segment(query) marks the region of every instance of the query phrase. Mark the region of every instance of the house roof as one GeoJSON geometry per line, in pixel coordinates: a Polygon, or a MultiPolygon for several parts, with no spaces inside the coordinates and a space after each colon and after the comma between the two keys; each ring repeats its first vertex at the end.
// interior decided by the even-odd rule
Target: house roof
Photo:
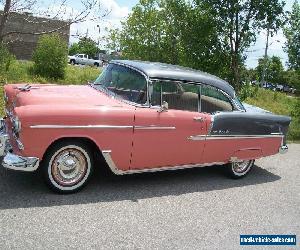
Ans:
{"type": "Polygon", "coordinates": [[[114,60],[110,62],[112,63],[121,64],[125,66],[129,66],[142,72],[150,78],[167,79],[183,81],[193,82],[197,84],[205,84],[216,87],[222,90],[232,97],[235,97],[235,92],[232,86],[227,82],[213,75],[197,70],[185,67],[163,63],[132,60],[114,60]]]}

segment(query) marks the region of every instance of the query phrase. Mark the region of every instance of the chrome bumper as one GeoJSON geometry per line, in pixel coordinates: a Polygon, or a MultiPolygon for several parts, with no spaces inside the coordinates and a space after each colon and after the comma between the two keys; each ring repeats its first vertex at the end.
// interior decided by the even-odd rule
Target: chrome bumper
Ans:
{"type": "Polygon", "coordinates": [[[34,171],[38,168],[39,164],[39,159],[35,157],[25,157],[14,154],[9,152],[9,150],[11,147],[9,141],[9,137],[7,133],[6,132],[5,123],[3,119],[1,117],[0,122],[0,157],[3,158],[2,161],[2,166],[8,169],[23,171],[30,172],[34,171]]]}
{"type": "Polygon", "coordinates": [[[282,145],[281,147],[280,145],[279,152],[279,153],[283,154],[288,152],[288,146],[286,145],[282,145]]]}

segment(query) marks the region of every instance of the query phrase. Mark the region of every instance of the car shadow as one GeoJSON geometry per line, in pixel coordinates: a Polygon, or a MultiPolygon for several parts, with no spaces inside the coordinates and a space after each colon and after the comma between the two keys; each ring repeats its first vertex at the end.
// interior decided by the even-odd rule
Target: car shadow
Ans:
{"type": "Polygon", "coordinates": [[[53,193],[47,188],[43,182],[39,173],[27,173],[12,171],[0,168],[0,210],[18,208],[41,207],[95,203],[119,201],[129,201],[136,202],[140,200],[154,197],[177,196],[184,194],[217,190],[221,190],[244,186],[255,185],[272,182],[279,180],[281,177],[255,165],[247,177],[238,180],[234,180],[226,177],[219,166],[172,171],[122,176],[117,176],[106,170],[104,171],[97,170],[91,181],[84,189],[77,193],[68,195],[61,195],[53,193]]]}

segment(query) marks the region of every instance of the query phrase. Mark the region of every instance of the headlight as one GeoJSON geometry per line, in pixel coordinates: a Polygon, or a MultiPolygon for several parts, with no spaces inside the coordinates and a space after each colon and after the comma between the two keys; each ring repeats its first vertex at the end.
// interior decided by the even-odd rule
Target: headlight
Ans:
{"type": "Polygon", "coordinates": [[[14,117],[12,120],[13,132],[15,133],[19,133],[21,130],[21,123],[18,118],[19,117],[14,117]]]}

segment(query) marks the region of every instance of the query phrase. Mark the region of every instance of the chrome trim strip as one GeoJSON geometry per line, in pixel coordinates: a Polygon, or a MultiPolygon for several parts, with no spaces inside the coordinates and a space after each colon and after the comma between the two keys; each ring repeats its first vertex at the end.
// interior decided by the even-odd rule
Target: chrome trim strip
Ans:
{"type": "Polygon", "coordinates": [[[133,129],[133,126],[125,126],[107,125],[31,125],[30,128],[47,129],[80,129],[84,128],[91,129],[133,129]]]}
{"type": "Polygon", "coordinates": [[[30,128],[47,129],[134,129],[132,128],[139,130],[173,130],[177,128],[173,126],[158,126],[154,125],[142,126],[125,126],[107,125],[31,125],[30,128]]]}
{"type": "Polygon", "coordinates": [[[119,175],[133,174],[151,172],[157,172],[171,170],[175,170],[193,168],[203,167],[215,165],[220,165],[227,164],[224,162],[215,162],[211,163],[195,164],[184,165],[176,166],[169,166],[157,168],[145,169],[138,169],[122,170],[118,169],[111,157],[111,150],[103,150],[102,153],[109,167],[114,174],[119,175]]]}
{"type": "Polygon", "coordinates": [[[134,129],[139,130],[175,130],[176,128],[177,127],[171,126],[169,127],[165,126],[167,127],[162,126],[151,125],[147,126],[134,126],[134,129]]]}
{"type": "Polygon", "coordinates": [[[271,134],[269,135],[199,135],[191,136],[186,139],[191,140],[216,140],[233,139],[254,139],[269,138],[273,138],[282,137],[285,135],[279,134],[271,134]]]}

